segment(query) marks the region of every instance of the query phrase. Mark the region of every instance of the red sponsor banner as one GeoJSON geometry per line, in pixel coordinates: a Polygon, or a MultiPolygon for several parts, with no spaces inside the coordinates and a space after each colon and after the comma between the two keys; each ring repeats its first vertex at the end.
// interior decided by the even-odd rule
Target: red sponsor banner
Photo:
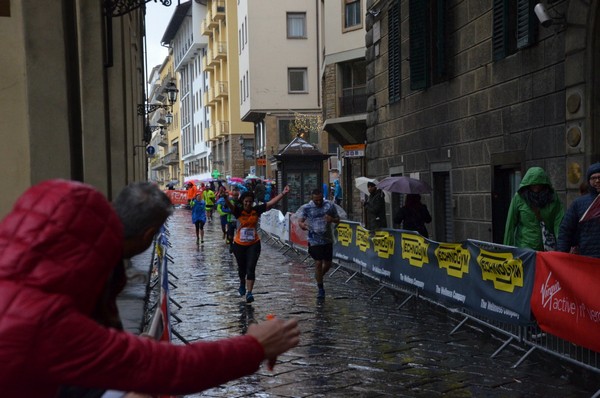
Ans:
{"type": "Polygon", "coordinates": [[[165,192],[170,199],[173,204],[176,205],[184,205],[188,203],[187,195],[187,191],[185,190],[167,190],[165,192]]]}
{"type": "Polygon", "coordinates": [[[531,307],[537,322],[542,330],[579,345],[600,353],[600,302],[598,292],[600,284],[600,259],[558,252],[538,252],[536,256],[536,268],[533,292],[531,299],[531,307]]]}

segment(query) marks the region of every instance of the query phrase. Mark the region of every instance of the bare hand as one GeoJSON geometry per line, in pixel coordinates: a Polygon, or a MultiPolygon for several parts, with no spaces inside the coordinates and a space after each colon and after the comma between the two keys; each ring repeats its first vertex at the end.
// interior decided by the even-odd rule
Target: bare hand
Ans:
{"type": "Polygon", "coordinates": [[[283,188],[282,193],[282,194],[286,195],[288,194],[290,190],[289,185],[287,185],[283,188]]]}
{"type": "Polygon", "coordinates": [[[297,321],[294,319],[286,321],[276,318],[268,321],[250,325],[247,334],[256,338],[263,347],[265,353],[265,357],[268,361],[268,369],[272,370],[275,363],[279,355],[298,345],[300,332],[297,321]]]}

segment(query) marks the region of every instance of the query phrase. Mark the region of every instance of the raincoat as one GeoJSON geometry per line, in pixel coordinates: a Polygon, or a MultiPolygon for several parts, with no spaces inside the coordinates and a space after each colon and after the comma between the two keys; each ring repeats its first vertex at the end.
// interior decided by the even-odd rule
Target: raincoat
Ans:
{"type": "Polygon", "coordinates": [[[0,364],[0,390],[2,397],[21,397],[34,398],[55,396],[60,385],[75,385],[83,387],[113,389],[151,393],[186,394],[199,391],[254,372],[264,357],[263,348],[255,338],[247,335],[219,341],[194,343],[187,346],[166,344],[100,325],[90,317],[108,278],[122,256],[123,233],[121,223],[109,202],[95,189],[85,184],[62,180],[52,180],[34,186],[19,198],[13,209],[0,224],[0,364]]]}
{"type": "Polygon", "coordinates": [[[525,200],[522,195],[523,191],[528,187],[534,185],[545,185],[549,187],[552,197],[551,201],[543,207],[539,209],[540,215],[546,226],[556,237],[558,237],[560,224],[564,214],[564,209],[553,188],[550,179],[544,170],[539,167],[531,167],[526,173],[521,182],[518,191],[513,198],[509,207],[505,229],[504,240],[505,245],[524,248],[529,248],[540,251],[544,251],[540,223],[533,209],[525,200]]]}

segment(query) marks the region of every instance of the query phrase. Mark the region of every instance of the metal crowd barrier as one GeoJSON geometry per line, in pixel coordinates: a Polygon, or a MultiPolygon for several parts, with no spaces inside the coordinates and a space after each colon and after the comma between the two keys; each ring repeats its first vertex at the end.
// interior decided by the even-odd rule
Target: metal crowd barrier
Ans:
{"type": "MultiPolygon", "coordinates": [[[[352,275],[344,282],[347,283],[357,275],[368,277],[378,282],[379,286],[370,297],[371,300],[384,289],[388,289],[407,294],[406,299],[398,305],[399,310],[409,301],[416,298],[424,300],[442,308],[461,319],[455,327],[449,334],[454,334],[469,321],[494,331],[505,337],[499,348],[490,357],[495,358],[505,349],[510,346],[517,348],[524,354],[514,363],[513,368],[518,367],[530,355],[537,350],[554,356],[560,359],[593,372],[600,373],[600,353],[580,346],[543,331],[533,322],[531,326],[522,326],[501,322],[485,317],[463,308],[453,308],[442,302],[421,294],[417,288],[410,285],[398,284],[385,280],[378,274],[370,272],[362,266],[351,261],[345,261],[334,257],[335,266],[329,276],[337,272],[341,268],[346,269],[352,275]]],[[[306,248],[296,245],[284,236],[279,236],[262,228],[261,232],[266,242],[276,245],[282,254],[294,253],[301,256],[307,252],[306,248]]],[[[600,398],[600,389],[591,397],[600,398]]],[[[310,257],[306,255],[301,261],[305,261],[310,257]]]]}
{"type": "Polygon", "coordinates": [[[170,306],[173,305],[180,309],[183,307],[170,296],[170,290],[178,287],[171,279],[178,280],[177,276],[168,270],[169,263],[173,264],[173,258],[168,254],[168,250],[171,246],[169,239],[170,235],[166,223],[154,238],[152,258],[149,271],[150,279],[146,289],[146,296],[144,308],[143,333],[157,340],[167,341],[171,341],[172,334],[185,344],[190,344],[173,326],[173,321],[180,323],[183,321],[170,311],[170,306]]]}

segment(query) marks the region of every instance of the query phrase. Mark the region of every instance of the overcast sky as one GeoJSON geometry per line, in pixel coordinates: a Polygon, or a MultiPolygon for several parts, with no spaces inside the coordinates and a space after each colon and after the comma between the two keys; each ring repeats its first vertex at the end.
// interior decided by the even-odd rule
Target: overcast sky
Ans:
{"type": "Polygon", "coordinates": [[[146,4],[146,31],[147,59],[147,65],[148,73],[150,73],[153,67],[162,63],[168,54],[167,49],[160,44],[168,23],[176,8],[177,2],[173,1],[171,6],[168,7],[164,6],[159,2],[156,3],[152,1],[146,4]]]}

